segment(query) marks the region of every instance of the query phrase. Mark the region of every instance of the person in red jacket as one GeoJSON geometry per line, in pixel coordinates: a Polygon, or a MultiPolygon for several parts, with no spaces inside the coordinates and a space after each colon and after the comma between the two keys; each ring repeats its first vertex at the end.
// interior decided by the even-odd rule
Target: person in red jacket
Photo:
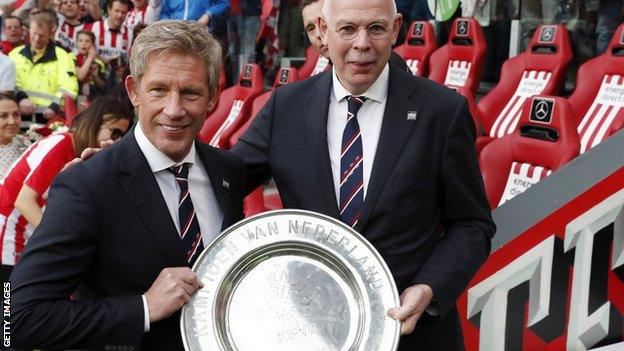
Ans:
{"type": "Polygon", "coordinates": [[[99,146],[102,141],[119,139],[129,129],[133,115],[113,97],[103,97],[96,100],[74,119],[70,131],[65,133],[53,134],[33,144],[16,162],[3,180],[0,195],[0,257],[2,261],[2,268],[0,272],[0,279],[8,281],[11,271],[30,236],[41,220],[46,202],[48,189],[54,178],[64,167],[66,163],[79,156],[85,148],[99,146]]]}

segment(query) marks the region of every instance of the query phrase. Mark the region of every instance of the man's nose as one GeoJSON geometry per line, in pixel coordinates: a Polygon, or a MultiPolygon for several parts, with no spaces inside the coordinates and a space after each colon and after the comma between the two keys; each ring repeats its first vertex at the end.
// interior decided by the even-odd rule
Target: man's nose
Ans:
{"type": "Polygon", "coordinates": [[[169,95],[164,108],[163,111],[166,116],[173,118],[180,117],[184,116],[185,112],[183,107],[181,98],[179,93],[173,93],[169,95]]]}
{"type": "Polygon", "coordinates": [[[357,33],[353,43],[355,47],[361,50],[365,50],[371,47],[371,42],[367,29],[363,28],[360,28],[357,33]]]}

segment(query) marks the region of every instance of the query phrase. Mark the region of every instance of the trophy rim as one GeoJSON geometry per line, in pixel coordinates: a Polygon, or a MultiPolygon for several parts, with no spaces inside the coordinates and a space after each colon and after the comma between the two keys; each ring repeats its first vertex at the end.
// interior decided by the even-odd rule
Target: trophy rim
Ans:
{"type": "MultiPolygon", "coordinates": [[[[256,220],[266,217],[271,217],[277,215],[300,215],[313,217],[330,222],[332,224],[337,226],[359,240],[358,243],[363,245],[368,253],[372,255],[376,262],[380,267],[385,280],[390,285],[383,290],[387,293],[391,290],[391,296],[395,306],[400,306],[400,301],[397,287],[392,274],[384,259],[374,246],[361,234],[351,227],[333,217],[313,211],[298,209],[279,209],[267,211],[247,217],[228,227],[219,234],[201,253],[191,267],[192,271],[197,273],[198,269],[209,252],[238,229],[256,220]]],[[[189,302],[182,307],[180,315],[180,328],[184,349],[188,351],[195,351],[196,349],[189,344],[186,321],[185,317],[189,312],[189,302]]],[[[395,322],[392,333],[393,337],[392,347],[388,350],[397,350],[400,336],[400,322],[395,322]]],[[[278,240],[278,243],[296,242],[296,240],[290,239],[278,240]]],[[[254,251],[258,251],[263,248],[260,247],[245,253],[248,254],[254,251]]],[[[317,245],[317,249],[323,249],[322,245],[317,245]]],[[[327,250],[327,255],[335,255],[327,250]]],[[[276,242],[265,246],[277,245],[276,242]]],[[[214,309],[211,314],[214,318],[214,309]]]]}

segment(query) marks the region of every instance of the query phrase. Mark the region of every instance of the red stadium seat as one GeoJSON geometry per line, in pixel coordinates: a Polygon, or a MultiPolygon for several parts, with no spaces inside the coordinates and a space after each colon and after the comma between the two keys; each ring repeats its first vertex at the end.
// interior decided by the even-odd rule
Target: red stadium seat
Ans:
{"type": "Polygon", "coordinates": [[[306,58],[304,63],[298,70],[298,76],[300,80],[305,79],[309,77],[325,71],[326,70],[331,67],[329,60],[324,57],[320,55],[314,46],[309,46],[306,50],[306,58]]]}
{"type": "MultiPolygon", "coordinates": [[[[264,197],[264,187],[261,186],[247,196],[244,200],[244,209],[246,217],[268,210],[282,208],[281,201],[277,192],[271,192],[264,197]]],[[[249,126],[258,113],[266,103],[274,90],[270,90],[258,96],[253,102],[251,116],[244,125],[235,132],[230,138],[230,145],[233,146],[249,126]]],[[[276,77],[273,87],[276,88],[286,84],[294,82],[298,80],[298,71],[294,68],[280,68],[276,77]]]]}
{"type": "MultiPolygon", "coordinates": [[[[237,142],[240,136],[244,133],[255,117],[269,99],[274,89],[268,91],[263,93],[255,98],[252,105],[250,117],[242,126],[231,135],[229,143],[232,147],[237,142]]],[[[299,81],[298,70],[292,67],[288,68],[282,67],[278,72],[272,88],[276,88],[289,83],[299,81]]]]}
{"type": "Polygon", "coordinates": [[[467,91],[476,96],[482,73],[487,45],[485,39],[482,29],[478,22],[474,19],[470,18],[456,18],[452,25],[448,43],[436,50],[431,56],[429,60],[429,79],[448,86],[456,88],[459,93],[468,97],[467,91]]]}
{"type": "Polygon", "coordinates": [[[578,69],[576,89],[568,99],[576,122],[581,141],[581,154],[598,144],[619,130],[624,126],[624,24],[621,24],[616,31],[605,53],[586,62],[578,69]]]}
{"type": "Polygon", "coordinates": [[[564,98],[551,96],[535,96],[526,100],[516,131],[492,142],[485,147],[480,155],[480,165],[489,203],[492,208],[499,206],[525,190],[578,155],[580,146],[579,139],[574,120],[568,103],[564,98]]]}
{"type": "Polygon", "coordinates": [[[572,58],[572,50],[568,33],[565,27],[561,25],[542,25],[536,30],[526,51],[508,60],[503,64],[499,83],[485,96],[478,103],[478,117],[484,130],[484,135],[477,140],[477,149],[481,150],[486,144],[492,140],[513,132],[515,130],[522,112],[521,108],[528,97],[539,94],[546,95],[554,95],[558,93],[565,80],[566,67],[572,58]]]}
{"type": "Polygon", "coordinates": [[[263,92],[263,77],[259,66],[255,64],[246,64],[243,68],[238,83],[234,86],[224,90],[220,94],[217,106],[213,111],[209,113],[205,122],[199,134],[199,139],[213,146],[228,149],[230,146],[229,141],[230,135],[244,124],[250,115],[252,101],[263,92]]]}
{"type": "Polygon", "coordinates": [[[414,21],[407,32],[405,42],[393,49],[393,50],[403,58],[414,75],[419,76],[426,76],[430,56],[436,48],[436,43],[434,30],[432,25],[426,21],[414,21]]]}

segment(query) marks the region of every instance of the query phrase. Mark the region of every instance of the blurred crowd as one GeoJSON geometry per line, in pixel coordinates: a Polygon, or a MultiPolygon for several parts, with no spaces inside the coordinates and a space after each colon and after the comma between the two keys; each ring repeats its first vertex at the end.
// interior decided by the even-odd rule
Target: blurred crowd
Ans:
{"type": "MultiPolygon", "coordinates": [[[[250,62],[262,64],[267,84],[271,84],[282,57],[303,57],[309,43],[323,51],[316,29],[315,17],[320,11],[320,2],[314,0],[14,0],[0,0],[0,32],[1,42],[0,65],[0,92],[11,95],[20,109],[14,122],[0,121],[24,128],[31,123],[48,124],[59,121],[82,110],[97,97],[105,95],[113,96],[132,112],[132,108],[123,83],[129,73],[128,62],[133,40],[146,26],[161,19],[192,20],[199,22],[222,43],[223,66],[221,88],[235,84],[242,66],[250,62]]],[[[583,1],[561,0],[538,1],[530,0],[469,0],[448,2],[459,4],[448,13],[438,2],[423,0],[397,0],[397,10],[404,15],[404,29],[397,42],[402,43],[405,30],[413,20],[436,20],[436,40],[444,44],[452,19],[459,16],[476,17],[483,27],[489,45],[483,82],[497,83],[501,63],[509,57],[512,21],[520,20],[519,52],[523,50],[538,23],[564,23],[570,31],[577,65],[604,50],[616,27],[623,20],[624,0],[587,0],[583,1]]],[[[9,136],[16,129],[10,126],[9,136]]]]}

